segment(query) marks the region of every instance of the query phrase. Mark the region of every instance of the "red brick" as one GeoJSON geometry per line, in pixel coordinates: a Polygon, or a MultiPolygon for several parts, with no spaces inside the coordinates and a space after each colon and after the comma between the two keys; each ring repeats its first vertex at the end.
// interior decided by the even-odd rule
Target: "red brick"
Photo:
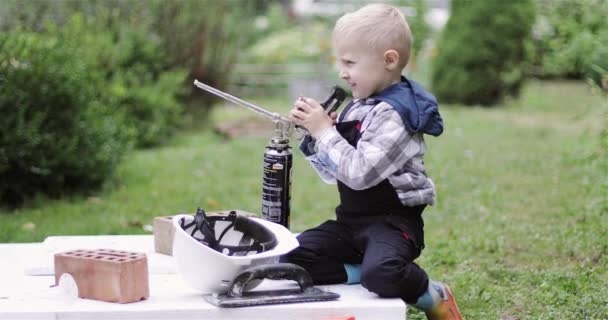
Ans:
{"type": "Polygon", "coordinates": [[[55,284],[58,285],[61,274],[68,273],[73,277],[77,285],[80,298],[122,303],[136,302],[149,297],[149,290],[147,256],[143,253],[139,253],[108,249],[86,250],[73,250],[55,254],[54,258],[55,274],[55,284]]]}

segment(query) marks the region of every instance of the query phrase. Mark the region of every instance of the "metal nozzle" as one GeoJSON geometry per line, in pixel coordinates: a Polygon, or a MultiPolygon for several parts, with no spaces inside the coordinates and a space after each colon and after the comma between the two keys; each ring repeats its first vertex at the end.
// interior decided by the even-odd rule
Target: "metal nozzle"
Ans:
{"type": "Polygon", "coordinates": [[[217,89],[207,85],[197,80],[194,80],[194,85],[201,89],[202,89],[224,99],[239,105],[250,109],[260,114],[269,118],[274,122],[282,122],[291,125],[292,123],[289,119],[275,112],[271,112],[256,105],[229,94],[217,89]]]}

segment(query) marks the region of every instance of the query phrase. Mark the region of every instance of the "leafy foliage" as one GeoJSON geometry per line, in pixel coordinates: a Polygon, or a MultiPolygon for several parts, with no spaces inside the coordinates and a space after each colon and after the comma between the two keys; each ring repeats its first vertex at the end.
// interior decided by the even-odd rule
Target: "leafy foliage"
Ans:
{"type": "Polygon", "coordinates": [[[26,196],[41,192],[53,195],[80,188],[88,189],[99,184],[111,173],[130,146],[132,139],[132,130],[125,124],[124,115],[105,94],[105,86],[103,75],[78,58],[77,43],[60,38],[43,37],[33,33],[15,33],[0,35],[0,112],[3,116],[0,121],[0,200],[11,205],[21,204],[26,196]]]}
{"type": "Polygon", "coordinates": [[[599,85],[599,81],[592,65],[599,65],[608,71],[608,18],[608,0],[588,0],[583,2],[576,0],[539,0],[539,18],[535,28],[535,62],[540,68],[540,75],[547,77],[558,77],[575,78],[592,77],[599,85]]]}
{"type": "MultiPolygon", "coordinates": [[[[590,65],[586,67],[585,73],[587,77],[591,79],[595,84],[597,86],[608,92],[608,45],[601,47],[597,49],[593,55],[592,54],[590,65]]],[[[608,36],[606,40],[608,42],[608,36]]]]}
{"type": "Polygon", "coordinates": [[[100,72],[108,84],[108,90],[105,94],[113,99],[117,107],[125,111],[128,123],[136,129],[136,146],[145,147],[159,145],[181,126],[183,107],[177,100],[185,73],[179,70],[171,71],[167,70],[167,60],[158,37],[150,36],[145,28],[138,26],[132,26],[125,28],[116,25],[120,16],[115,12],[97,8],[98,15],[92,20],[80,14],[73,14],[61,30],[50,27],[49,34],[58,33],[79,43],[78,50],[80,59],[85,60],[88,65],[100,72]]]}
{"type": "Polygon", "coordinates": [[[263,11],[269,4],[265,1],[249,2],[233,1],[167,1],[103,0],[79,1],[75,0],[27,2],[8,0],[0,8],[0,28],[6,32],[3,38],[3,68],[10,72],[2,77],[9,85],[3,87],[3,108],[19,105],[28,111],[19,118],[17,114],[6,119],[6,130],[24,127],[28,134],[18,131],[5,135],[0,156],[2,173],[15,175],[2,180],[1,194],[3,199],[15,204],[38,191],[54,195],[99,184],[110,176],[115,165],[129,147],[133,138],[137,147],[156,146],[168,139],[184,123],[184,103],[207,111],[211,106],[209,96],[192,88],[192,80],[196,78],[221,88],[230,77],[230,68],[242,44],[247,41],[248,25],[255,13],[263,11]],[[41,92],[22,80],[36,79],[46,82],[41,92]],[[72,122],[86,127],[91,134],[75,132],[72,122]],[[32,152],[12,150],[20,145],[31,146],[32,152]],[[67,123],[53,127],[58,131],[49,131],[45,124],[67,123]],[[46,58],[41,58],[41,51],[56,50],[46,58]],[[48,112],[41,105],[51,109],[62,108],[62,112],[48,112]],[[84,140],[91,149],[83,150],[84,140]],[[57,143],[39,147],[53,140],[57,143]],[[16,85],[20,90],[9,91],[16,85]],[[80,164],[72,162],[80,159],[80,164]]]}
{"type": "Polygon", "coordinates": [[[217,88],[222,89],[227,85],[231,75],[231,69],[242,47],[248,46],[248,36],[252,31],[251,27],[257,8],[255,2],[234,0],[218,1],[205,1],[185,0],[183,1],[162,1],[155,7],[153,29],[160,39],[162,47],[167,53],[170,68],[183,68],[188,71],[185,80],[185,93],[182,100],[187,104],[188,111],[204,120],[212,106],[211,101],[215,98],[192,85],[194,78],[217,88]]]}
{"type": "Polygon", "coordinates": [[[110,91],[103,94],[114,100],[117,107],[125,110],[129,122],[136,130],[136,145],[142,147],[159,145],[181,125],[183,108],[176,98],[182,88],[184,73],[177,69],[169,70],[169,59],[158,36],[151,32],[153,19],[150,13],[156,2],[146,3],[131,0],[119,1],[112,0],[98,1],[65,1],[57,2],[14,2],[6,16],[6,28],[29,30],[38,32],[44,37],[60,37],[75,42],[74,50],[78,51],[76,57],[91,68],[101,73],[110,91]]]}
{"type": "Polygon", "coordinates": [[[136,129],[136,139],[138,147],[152,147],[163,143],[174,134],[183,122],[183,107],[177,100],[175,93],[179,90],[185,73],[181,71],[163,72],[154,79],[147,79],[131,70],[121,73],[117,73],[112,80],[111,95],[116,99],[119,106],[127,112],[127,122],[136,129]]]}
{"type": "Polygon", "coordinates": [[[478,104],[485,105],[495,104],[508,94],[517,94],[523,82],[527,56],[526,45],[530,38],[531,28],[534,21],[534,6],[530,0],[514,1],[475,1],[455,0],[452,4],[452,13],[442,34],[438,46],[438,54],[433,64],[432,81],[434,92],[442,102],[458,102],[470,105],[478,104]]]}
{"type": "Polygon", "coordinates": [[[9,84],[2,86],[2,111],[10,115],[2,129],[6,131],[0,154],[1,172],[10,176],[2,180],[1,199],[15,204],[38,191],[54,195],[99,184],[110,176],[115,165],[134,140],[136,146],[145,147],[158,145],[166,140],[184,123],[184,103],[205,110],[211,109],[210,96],[192,89],[192,80],[196,78],[219,87],[224,86],[230,76],[230,68],[241,46],[247,39],[249,23],[255,14],[268,6],[267,2],[215,1],[171,1],[101,0],[81,1],[75,0],[26,2],[15,0],[7,0],[0,8],[0,29],[4,31],[2,59],[2,80],[9,84]],[[30,85],[40,81],[45,83],[41,88],[30,85]],[[42,55],[45,50],[54,51],[47,58],[42,55]],[[24,112],[17,113],[10,109],[17,106],[24,112]],[[21,150],[15,150],[19,145],[28,146],[21,150]]]}

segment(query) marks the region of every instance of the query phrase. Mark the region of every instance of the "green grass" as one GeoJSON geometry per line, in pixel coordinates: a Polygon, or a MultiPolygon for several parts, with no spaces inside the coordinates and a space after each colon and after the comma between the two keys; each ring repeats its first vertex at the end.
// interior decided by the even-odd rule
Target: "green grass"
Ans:
{"type": "MultiPolygon", "coordinates": [[[[526,86],[521,99],[509,101],[499,108],[468,108],[456,106],[441,106],[447,130],[440,138],[428,137],[427,169],[438,188],[438,203],[425,211],[426,248],[418,262],[432,278],[449,283],[457,296],[462,311],[467,319],[608,319],[608,228],[606,159],[592,159],[598,151],[599,131],[607,124],[606,101],[590,92],[584,83],[552,82],[531,82],[526,86]]],[[[153,217],[193,211],[200,205],[209,211],[236,208],[256,213],[260,211],[262,156],[268,137],[249,136],[228,141],[209,131],[179,135],[164,148],[132,152],[119,167],[116,175],[104,190],[92,196],[60,200],[36,199],[29,207],[0,214],[0,242],[40,241],[51,235],[84,234],[122,234],[145,233],[143,226],[150,224],[153,217]]],[[[294,168],[292,202],[292,230],[299,232],[332,217],[337,198],[335,187],[324,184],[296,151],[294,168]]],[[[213,119],[223,121],[258,117],[237,107],[222,107],[215,110],[213,119]]],[[[255,102],[285,114],[292,104],[284,98],[255,100],[255,102]]],[[[425,319],[420,312],[410,308],[409,319],[425,319]]]]}

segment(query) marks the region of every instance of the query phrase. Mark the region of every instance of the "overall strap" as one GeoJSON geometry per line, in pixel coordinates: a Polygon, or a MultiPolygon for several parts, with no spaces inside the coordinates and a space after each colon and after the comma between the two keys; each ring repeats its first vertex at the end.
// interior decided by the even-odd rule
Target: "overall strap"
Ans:
{"type": "Polygon", "coordinates": [[[338,122],[342,122],[350,110],[356,103],[355,101],[351,100],[347,106],[342,110],[339,115],[337,123],[338,122]]]}

